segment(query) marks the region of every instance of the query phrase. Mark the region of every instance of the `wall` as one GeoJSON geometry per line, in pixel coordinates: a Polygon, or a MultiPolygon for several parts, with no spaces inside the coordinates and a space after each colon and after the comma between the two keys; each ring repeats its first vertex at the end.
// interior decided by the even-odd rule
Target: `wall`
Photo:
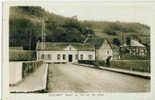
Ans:
{"type": "Polygon", "coordinates": [[[50,60],[48,59],[44,59],[48,62],[69,62],[69,57],[67,56],[72,55],[72,57],[73,61],[71,62],[77,62],[78,60],[79,58],[80,60],[80,54],[83,54],[84,56],[83,60],[89,60],[89,59],[88,55],[92,55],[92,60],[95,60],[95,51],[81,51],[74,50],[70,51],[37,51],[37,60],[41,60],[41,55],[43,54],[47,55],[50,54],[51,55],[51,59],[50,60]],[[64,61],[62,57],[63,53],[64,54],[66,55],[66,59],[64,61]],[[58,54],[62,55],[61,56],[61,57],[58,61],[57,56],[58,54]],[[78,59],[76,59],[76,55],[79,54],[78,57],[78,59]]]}
{"type": "Polygon", "coordinates": [[[21,81],[22,79],[22,62],[9,62],[9,84],[15,84],[21,81]]]}

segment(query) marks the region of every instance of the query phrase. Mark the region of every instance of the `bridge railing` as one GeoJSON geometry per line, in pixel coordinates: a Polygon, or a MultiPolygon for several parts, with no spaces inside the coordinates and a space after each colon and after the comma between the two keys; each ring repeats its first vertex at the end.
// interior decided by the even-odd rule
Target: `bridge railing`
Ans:
{"type": "Polygon", "coordinates": [[[22,69],[22,78],[24,78],[28,75],[33,72],[39,67],[43,64],[43,61],[34,61],[30,62],[31,61],[27,62],[23,62],[22,69]]]}
{"type": "Polygon", "coordinates": [[[21,81],[25,78],[30,74],[37,70],[41,65],[42,67],[43,61],[12,61],[10,62],[9,63],[9,84],[11,85],[15,85],[21,81]]]}

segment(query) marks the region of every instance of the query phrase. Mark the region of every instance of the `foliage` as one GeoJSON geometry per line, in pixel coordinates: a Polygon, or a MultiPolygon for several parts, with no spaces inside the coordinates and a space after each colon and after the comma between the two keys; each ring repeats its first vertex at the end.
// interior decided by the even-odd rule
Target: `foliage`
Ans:
{"type": "Polygon", "coordinates": [[[131,39],[132,38],[128,37],[126,39],[126,44],[129,45],[131,44],[131,39]]]}
{"type": "Polygon", "coordinates": [[[36,24],[32,23],[29,19],[23,18],[18,19],[14,18],[15,19],[10,19],[9,25],[10,23],[9,32],[10,30],[9,41],[10,39],[9,44],[11,46],[23,46],[23,48],[28,50],[35,49],[36,43],[38,39],[40,36],[39,32],[40,33],[41,32],[40,28],[41,26],[40,24],[36,24]]]}
{"type": "Polygon", "coordinates": [[[143,60],[150,60],[150,56],[149,55],[145,56],[131,56],[128,54],[123,54],[119,57],[123,60],[138,60],[136,59],[143,60]]]}
{"type": "Polygon", "coordinates": [[[98,61],[92,60],[79,60],[78,63],[87,64],[94,65],[95,67],[104,66],[105,65],[105,61],[99,60],[98,61]]]}
{"type": "Polygon", "coordinates": [[[43,9],[41,7],[37,6],[24,6],[20,7],[17,8],[21,9],[24,13],[28,13],[26,14],[36,16],[41,17],[45,15],[43,14],[45,14],[43,9]]]}
{"type": "Polygon", "coordinates": [[[54,15],[47,12],[43,9],[39,7],[16,7],[19,9],[22,11],[23,11],[23,16],[25,13],[25,17],[21,17],[16,18],[15,16],[11,18],[10,17],[9,25],[10,23],[9,31],[10,29],[9,45],[12,46],[21,46],[25,49],[23,50],[34,50],[36,46],[37,41],[40,40],[41,42],[41,37],[42,27],[40,17],[45,14],[48,18],[49,19],[45,20],[45,25],[46,41],[49,42],[83,42],[87,37],[95,34],[93,30],[89,28],[85,25],[76,20],[69,18],[71,19],[67,19],[67,17],[63,24],[62,22],[61,24],[56,21],[52,19],[53,16],[54,15]],[[27,16],[36,16],[34,20],[33,18],[35,17],[26,17],[27,16]]]}
{"type": "Polygon", "coordinates": [[[34,51],[27,51],[23,50],[25,51],[21,50],[10,50],[9,53],[9,60],[12,61],[31,61],[36,59],[36,55],[34,51]]]}
{"type": "Polygon", "coordinates": [[[114,68],[119,68],[123,69],[136,71],[145,72],[150,72],[150,60],[118,60],[114,61],[111,61],[111,67],[114,68]]]}
{"type": "MultiPolygon", "coordinates": [[[[69,18],[51,13],[50,13],[46,11],[40,7],[36,6],[21,6],[19,7],[11,7],[10,10],[10,19],[9,24],[10,22],[9,31],[10,31],[9,38],[9,45],[12,46],[22,46],[26,50],[34,50],[36,46],[37,41],[40,40],[41,42],[41,25],[40,18],[45,16],[46,18],[47,16],[47,21],[45,21],[46,31],[45,30],[46,36],[46,41],[51,42],[83,42],[86,38],[90,36],[90,38],[94,38],[96,39],[92,39],[91,42],[92,44],[92,40],[94,44],[96,44],[100,38],[107,38],[112,44],[115,37],[116,38],[120,39],[121,44],[122,43],[121,38],[121,33],[125,33],[126,36],[130,36],[131,38],[139,40],[143,40],[142,42],[147,45],[149,45],[150,41],[150,36],[149,38],[150,32],[150,27],[146,25],[138,23],[128,23],[116,21],[116,22],[96,21],[80,21],[69,18]],[[99,31],[100,36],[96,36],[94,35],[98,34],[95,30],[95,33],[93,29],[98,29],[102,31],[100,33],[99,31]],[[148,38],[144,40],[144,36],[148,38]]],[[[119,43],[116,39],[115,45],[119,45],[119,43]]]]}
{"type": "Polygon", "coordinates": [[[121,44],[120,40],[118,38],[114,38],[112,42],[114,45],[120,46],[121,44]]]}

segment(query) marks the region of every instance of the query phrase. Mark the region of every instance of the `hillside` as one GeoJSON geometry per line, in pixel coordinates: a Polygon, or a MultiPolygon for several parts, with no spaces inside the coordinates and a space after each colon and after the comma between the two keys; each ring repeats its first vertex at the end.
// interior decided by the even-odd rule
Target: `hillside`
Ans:
{"type": "MultiPolygon", "coordinates": [[[[75,19],[70,18],[59,15],[53,14],[55,13],[50,13],[46,11],[40,7],[11,7],[10,10],[10,22],[9,20],[10,26],[10,38],[9,45],[12,46],[23,46],[25,50],[26,49],[35,49],[36,45],[36,43],[39,39],[41,42],[41,35],[42,23],[41,21],[43,17],[48,20],[44,22],[47,24],[45,25],[46,29],[45,31],[46,33],[46,41],[51,42],[83,42],[90,35],[89,39],[95,38],[95,40],[97,39],[101,39],[105,38],[109,40],[112,44],[112,45],[116,45],[113,47],[117,47],[123,43],[122,40],[123,35],[125,39],[128,37],[138,40],[144,44],[150,45],[150,27],[146,25],[138,23],[130,23],[120,22],[94,21],[79,21],[75,19]],[[117,44],[113,42],[116,40],[117,44]]],[[[93,41],[96,42],[98,41],[93,41]]]]}
{"type": "Polygon", "coordinates": [[[128,37],[132,38],[130,39],[135,39],[140,41],[145,44],[150,44],[150,27],[146,25],[138,23],[135,23],[131,22],[133,23],[121,22],[117,21],[115,22],[99,21],[83,21],[82,23],[86,24],[94,30],[96,35],[99,37],[107,38],[108,39],[112,42],[113,39],[116,38],[118,38],[122,43],[122,37],[124,37],[126,39],[128,37]]]}
{"type": "Polygon", "coordinates": [[[11,46],[21,46],[25,49],[34,50],[36,46],[37,41],[40,40],[41,42],[42,34],[42,29],[46,35],[45,37],[47,42],[82,42],[89,36],[93,36],[94,34],[93,30],[87,27],[82,24],[77,20],[72,18],[69,18],[54,14],[46,11],[40,7],[11,7],[10,10],[10,18],[9,23],[10,27],[9,28],[10,32],[9,39],[10,39],[9,44],[11,46]]]}

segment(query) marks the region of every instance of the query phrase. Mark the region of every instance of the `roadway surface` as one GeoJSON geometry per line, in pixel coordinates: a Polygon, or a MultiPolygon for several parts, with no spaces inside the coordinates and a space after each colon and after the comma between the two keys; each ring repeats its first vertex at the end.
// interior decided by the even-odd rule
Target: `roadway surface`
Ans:
{"type": "Polygon", "coordinates": [[[68,64],[51,64],[49,65],[48,82],[48,92],[71,92],[112,92],[149,92],[150,90],[150,81],[151,80],[138,77],[127,75],[119,73],[102,70],[85,67],[76,65],[68,64]]]}

